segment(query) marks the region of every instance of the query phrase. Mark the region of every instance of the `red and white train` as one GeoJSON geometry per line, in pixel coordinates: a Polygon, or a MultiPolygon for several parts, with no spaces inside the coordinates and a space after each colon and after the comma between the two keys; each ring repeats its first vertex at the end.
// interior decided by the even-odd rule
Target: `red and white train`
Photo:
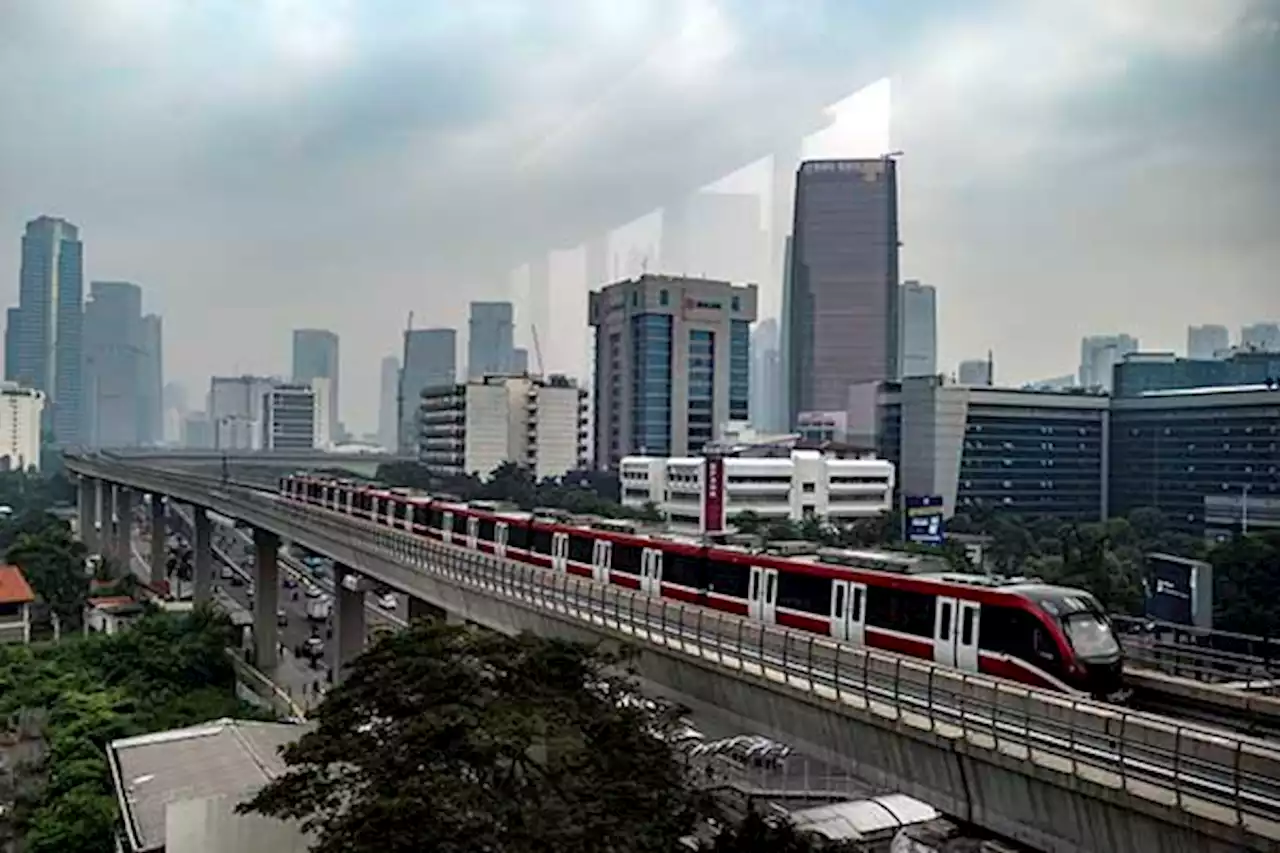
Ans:
{"type": "Polygon", "coordinates": [[[1094,597],[1085,591],[1026,582],[994,583],[987,577],[946,573],[906,574],[891,572],[892,555],[856,554],[837,563],[763,553],[732,546],[640,533],[621,524],[575,521],[564,516],[504,509],[486,502],[459,503],[407,490],[298,473],[280,480],[283,497],[459,546],[550,569],[880,649],[1047,688],[1111,699],[1123,694],[1123,653],[1108,618],[1094,597]]]}

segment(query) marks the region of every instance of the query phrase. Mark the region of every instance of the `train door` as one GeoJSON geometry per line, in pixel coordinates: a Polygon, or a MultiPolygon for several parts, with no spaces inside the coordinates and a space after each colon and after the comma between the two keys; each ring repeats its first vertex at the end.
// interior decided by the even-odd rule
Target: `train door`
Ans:
{"type": "Polygon", "coordinates": [[[778,573],[776,569],[752,566],[750,572],[749,595],[749,618],[770,624],[776,621],[776,606],[778,573]]]}
{"type": "Polygon", "coordinates": [[[593,542],[593,579],[599,582],[608,582],[611,559],[612,542],[598,539],[593,542]]]}
{"type": "Polygon", "coordinates": [[[980,604],[973,602],[958,600],[958,620],[956,650],[956,666],[969,671],[978,671],[979,667],[978,641],[980,621],[980,604]]]}
{"type": "Polygon", "coordinates": [[[660,549],[646,548],[642,551],[641,574],[641,590],[645,595],[661,596],[662,567],[663,553],[660,549]]]}
{"type": "Polygon", "coordinates": [[[934,661],[950,668],[956,666],[956,633],[957,599],[939,596],[936,600],[934,638],[934,661]]]}
{"type": "Polygon", "coordinates": [[[467,528],[466,543],[467,547],[473,550],[477,548],[479,533],[479,519],[475,517],[467,517],[467,528]]]}
{"type": "Polygon", "coordinates": [[[452,543],[453,525],[453,514],[450,510],[442,513],[441,533],[441,537],[444,542],[448,543],[452,543]]]}
{"type": "Polygon", "coordinates": [[[865,615],[866,587],[861,583],[837,580],[832,582],[831,624],[833,637],[858,645],[865,644],[865,615]]]}
{"type": "Polygon", "coordinates": [[[495,535],[494,550],[496,555],[500,557],[505,556],[508,539],[509,524],[506,522],[497,522],[495,526],[495,535]]]}
{"type": "Polygon", "coordinates": [[[561,532],[557,532],[553,534],[552,543],[552,566],[555,571],[562,572],[567,572],[567,567],[569,544],[569,537],[567,533],[561,532]]]}

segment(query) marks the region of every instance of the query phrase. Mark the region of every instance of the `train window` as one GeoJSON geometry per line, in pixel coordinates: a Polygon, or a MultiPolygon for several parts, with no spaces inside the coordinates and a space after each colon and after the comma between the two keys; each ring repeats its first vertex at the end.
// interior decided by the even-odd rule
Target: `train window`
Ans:
{"type": "Polygon", "coordinates": [[[961,645],[968,646],[973,644],[974,639],[973,633],[975,610],[972,608],[963,608],[962,615],[961,645]]]}
{"type": "Polygon", "coordinates": [[[466,535],[467,531],[467,525],[468,517],[460,513],[455,513],[453,517],[453,532],[466,535]]]}
{"type": "Polygon", "coordinates": [[[830,611],[831,593],[831,582],[829,578],[784,571],[779,573],[776,605],[780,607],[815,614],[828,615],[830,611]]]}
{"type": "Polygon", "coordinates": [[[508,548],[528,549],[529,535],[529,528],[518,522],[509,522],[507,541],[508,548]]]}
{"type": "Polygon", "coordinates": [[[570,560],[584,564],[590,565],[594,563],[594,536],[570,533],[569,549],[568,556],[570,560]]]}
{"type": "Polygon", "coordinates": [[[479,522],[478,535],[479,539],[483,541],[491,542],[495,541],[495,521],[483,518],[479,522]]]}
{"type": "Polygon", "coordinates": [[[538,553],[549,556],[552,554],[552,535],[551,531],[544,529],[535,529],[532,534],[532,542],[530,549],[538,553]]]}
{"type": "Polygon", "coordinates": [[[432,506],[428,511],[428,519],[427,524],[430,528],[438,531],[441,529],[443,521],[443,515],[442,511],[432,506]]]}
{"type": "Polygon", "coordinates": [[[672,551],[664,551],[663,558],[663,580],[669,583],[697,589],[706,588],[707,583],[706,560],[699,556],[694,556],[672,551]]]}
{"type": "Polygon", "coordinates": [[[978,631],[980,648],[995,652],[1005,653],[1017,658],[1042,665],[1046,662],[1056,662],[1058,654],[1051,639],[1038,619],[1026,611],[1016,608],[984,605],[978,631]]]}
{"type": "Polygon", "coordinates": [[[639,574],[640,572],[643,549],[637,545],[617,542],[613,545],[611,561],[611,566],[613,570],[629,574],[639,574]]]}
{"type": "Polygon", "coordinates": [[[413,518],[412,523],[415,527],[428,525],[429,521],[429,513],[426,508],[419,506],[413,506],[413,518]]]}
{"type": "Polygon", "coordinates": [[[906,633],[922,637],[934,637],[936,600],[932,595],[871,585],[867,590],[865,623],[869,626],[906,633]]]}
{"type": "Polygon", "coordinates": [[[953,603],[949,601],[945,601],[941,604],[940,623],[940,640],[947,643],[951,638],[952,616],[953,603]]]}
{"type": "Polygon", "coordinates": [[[855,586],[852,590],[852,601],[850,607],[850,620],[854,622],[861,622],[863,618],[863,600],[865,592],[863,587],[859,586],[855,586]]]}
{"type": "Polygon", "coordinates": [[[847,587],[842,584],[835,588],[835,596],[833,610],[834,615],[837,620],[844,618],[845,595],[847,587]]]}
{"type": "Polygon", "coordinates": [[[719,560],[708,560],[709,588],[717,593],[738,598],[748,598],[750,572],[750,568],[719,560]]]}

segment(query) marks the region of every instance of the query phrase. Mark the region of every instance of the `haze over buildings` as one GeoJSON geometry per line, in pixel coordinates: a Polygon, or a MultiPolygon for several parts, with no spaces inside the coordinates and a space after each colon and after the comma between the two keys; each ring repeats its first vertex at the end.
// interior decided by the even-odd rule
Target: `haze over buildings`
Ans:
{"type": "Polygon", "coordinates": [[[339,402],[356,432],[372,430],[379,406],[378,356],[396,349],[407,310],[434,326],[463,329],[470,300],[511,301],[519,318],[515,344],[531,349],[530,326],[537,325],[550,368],[589,376],[585,295],[634,259],[654,272],[737,276],[711,268],[725,252],[718,236],[682,271],[662,264],[664,213],[683,209],[697,234],[699,196],[757,197],[767,270],[757,277],[763,316],[778,317],[781,239],[789,229],[791,190],[783,180],[801,158],[866,158],[901,148],[902,268],[949,293],[938,342],[940,364],[995,348],[1013,384],[1067,371],[1081,336],[1120,325],[1152,349],[1181,350],[1188,321],[1239,327],[1277,315],[1278,127],[1273,6],[1244,2],[1115,5],[1083,0],[1066,13],[1053,4],[1019,4],[995,16],[984,6],[928,3],[909,14],[869,14],[860,3],[830,4],[802,21],[776,3],[721,4],[714,15],[694,16],[684,4],[629,4],[624,26],[616,5],[504,3],[509,27],[477,7],[385,9],[317,1],[284,18],[262,4],[212,25],[187,3],[136,21],[115,4],[88,4],[70,17],[48,3],[9,3],[0,8],[0,115],[15,129],[0,144],[0,271],[20,270],[22,223],[45,210],[68,218],[89,234],[88,276],[140,282],[169,339],[163,372],[196,390],[212,375],[291,374],[289,343],[281,324],[327,328],[341,336],[348,361],[339,402]],[[531,30],[550,57],[572,53],[576,62],[558,70],[518,49],[531,30]],[[443,66],[460,81],[444,98],[432,81],[443,66]],[[543,287],[511,288],[509,272],[519,267],[543,287]],[[121,56],[144,57],[123,84],[117,76],[121,56]],[[889,134],[887,82],[850,96],[892,74],[893,134],[889,134]],[[243,46],[230,72],[221,46],[243,46]],[[57,55],[58,74],[28,73],[57,55]],[[1026,332],[1052,317],[1048,335],[1026,332]]]}

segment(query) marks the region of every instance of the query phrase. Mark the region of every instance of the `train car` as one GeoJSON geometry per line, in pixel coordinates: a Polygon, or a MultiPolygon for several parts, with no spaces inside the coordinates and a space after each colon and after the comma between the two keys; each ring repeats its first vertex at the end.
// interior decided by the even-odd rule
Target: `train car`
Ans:
{"type": "Polygon", "coordinates": [[[842,555],[784,556],[639,530],[637,525],[609,520],[576,518],[560,511],[522,511],[491,502],[465,502],[367,484],[301,475],[283,478],[280,489],[284,497],[447,543],[565,573],[817,634],[1045,688],[1111,699],[1123,697],[1123,654],[1107,615],[1090,593],[1023,580],[998,582],[986,577],[948,573],[909,574],[914,561],[904,556],[872,552],[846,552],[842,555]]]}

